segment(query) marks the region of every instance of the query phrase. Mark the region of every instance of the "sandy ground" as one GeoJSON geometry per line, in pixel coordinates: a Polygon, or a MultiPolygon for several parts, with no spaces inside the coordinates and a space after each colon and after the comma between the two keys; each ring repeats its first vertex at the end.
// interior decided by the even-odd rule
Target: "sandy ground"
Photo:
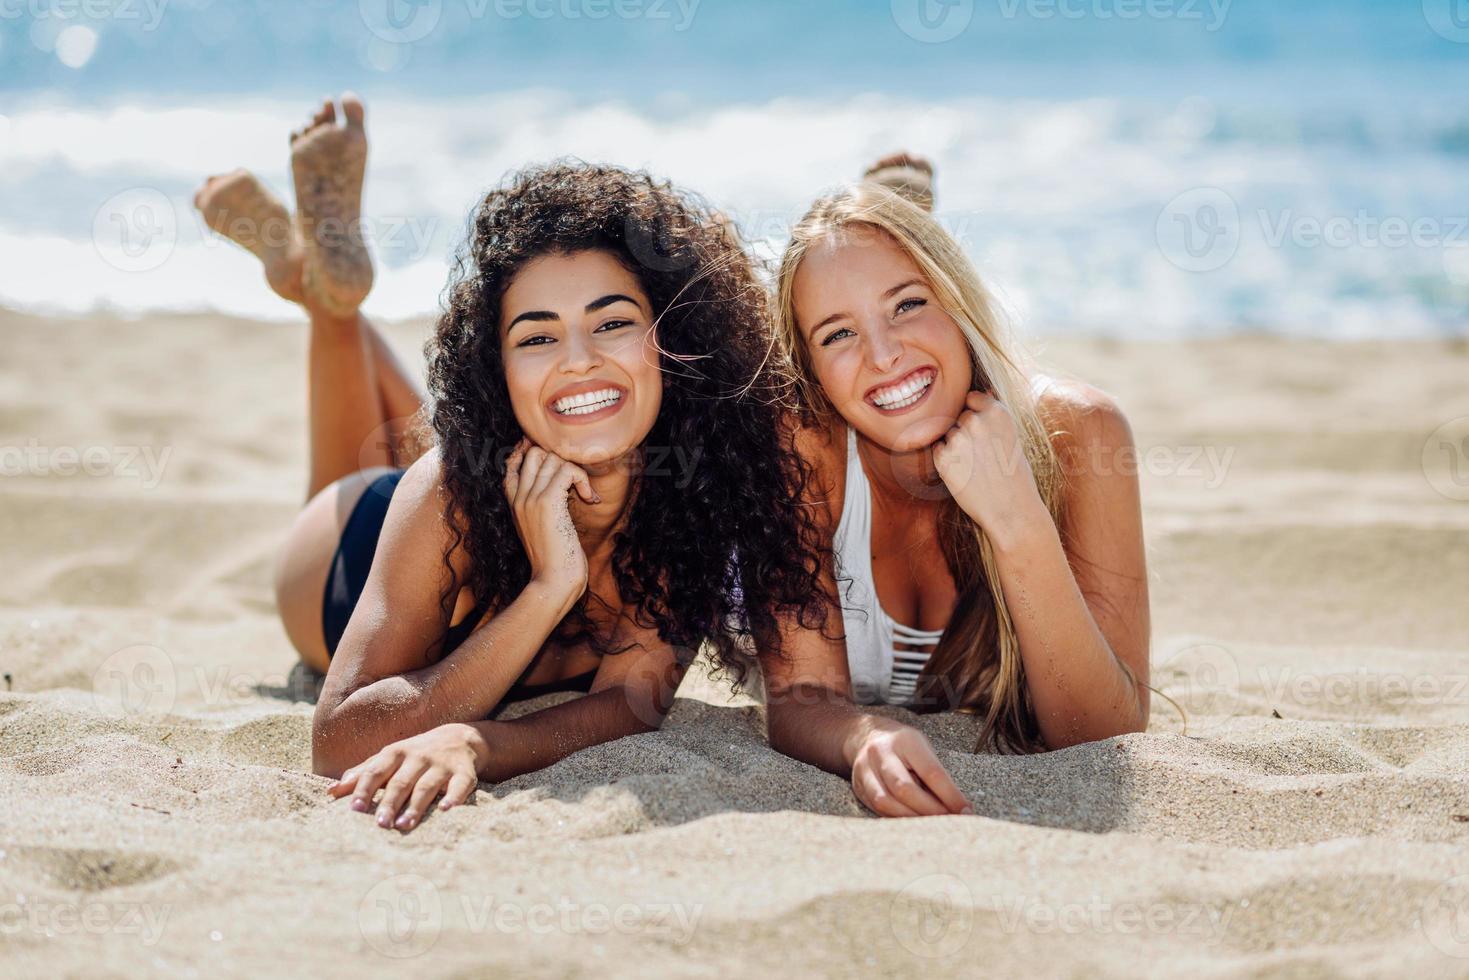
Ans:
{"type": "MultiPolygon", "coordinates": [[[[545,771],[480,791],[476,801],[401,837],[330,801],[308,765],[309,695],[273,614],[269,577],[273,550],[298,504],[304,478],[303,330],[209,317],[65,321],[0,314],[0,667],[0,946],[6,975],[249,975],[321,972],[397,975],[763,975],[793,971],[851,975],[1469,975],[1469,348],[1445,344],[1324,345],[1253,338],[1187,344],[1052,340],[1043,356],[1116,394],[1131,415],[1141,447],[1155,613],[1154,683],[1187,710],[1188,724],[1160,697],[1149,732],[1027,759],[973,756],[969,720],[947,715],[921,721],[980,815],[888,823],[863,814],[845,783],[766,748],[759,709],[691,676],[663,730],[580,753],[545,771]]],[[[409,357],[424,336],[421,323],[392,332],[409,357]]]]}

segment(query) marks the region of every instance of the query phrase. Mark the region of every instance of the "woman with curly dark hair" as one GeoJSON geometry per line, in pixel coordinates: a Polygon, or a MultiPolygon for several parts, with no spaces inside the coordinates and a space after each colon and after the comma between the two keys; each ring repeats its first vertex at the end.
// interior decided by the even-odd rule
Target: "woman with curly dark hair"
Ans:
{"type": "MultiPolygon", "coordinates": [[[[292,143],[301,232],[279,255],[260,247],[271,284],[299,296],[311,316],[312,495],[291,533],[276,581],[282,619],[304,661],[327,671],[312,730],[315,770],[339,778],[330,791],[374,812],[380,826],[412,829],[439,795],[445,808],[465,801],[480,778],[496,781],[548,765],[580,748],[658,727],[682,670],[702,643],[736,673],[753,660],[752,644],[778,650],[783,633],[822,618],[813,526],[799,505],[804,477],[775,401],[766,298],[734,233],[717,214],[666,184],[617,168],[562,163],[523,171],[479,204],[429,350],[433,446],[397,438],[412,429],[396,424],[417,409],[410,381],[356,308],[372,278],[361,242],[324,240],[325,212],[349,229],[355,219],[365,147],[361,103],[348,97],[341,127],[328,105],[292,143]],[[489,720],[505,702],[560,689],[587,695],[509,721],[489,720]]],[[[214,227],[234,229],[222,200],[266,200],[251,176],[239,172],[206,185],[197,202],[214,227]]]]}

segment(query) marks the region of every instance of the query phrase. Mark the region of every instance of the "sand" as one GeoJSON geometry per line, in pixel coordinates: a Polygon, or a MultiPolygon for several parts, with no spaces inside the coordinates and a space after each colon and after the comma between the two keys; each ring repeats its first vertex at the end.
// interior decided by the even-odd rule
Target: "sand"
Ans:
{"type": "MultiPolygon", "coordinates": [[[[1324,344],[1255,338],[1175,343],[1051,340],[1042,356],[1116,394],[1130,414],[1141,446],[1155,617],[1154,684],[1188,710],[1188,724],[1160,697],[1148,732],[1027,759],[969,755],[971,720],[951,715],[921,719],[979,815],[896,822],[867,817],[842,780],[777,755],[764,744],[760,707],[691,673],[663,730],[582,752],[545,771],[479,790],[476,801],[400,836],[329,800],[309,767],[310,690],[273,615],[269,563],[304,488],[303,330],[206,316],[60,321],[0,313],[0,670],[0,946],[6,975],[594,975],[1131,976],[1469,975],[1469,453],[1449,422],[1469,415],[1469,348],[1443,343],[1324,344]]],[[[393,340],[413,358],[425,324],[395,326],[393,340]]]]}

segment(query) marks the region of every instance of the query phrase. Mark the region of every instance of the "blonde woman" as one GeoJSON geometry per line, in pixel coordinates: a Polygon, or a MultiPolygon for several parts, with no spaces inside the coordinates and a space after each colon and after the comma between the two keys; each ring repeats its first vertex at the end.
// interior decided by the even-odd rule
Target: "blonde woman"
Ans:
{"type": "Polygon", "coordinates": [[[1019,752],[1055,749],[1144,729],[1148,718],[1148,591],[1133,441],[1127,420],[1112,399],[1094,387],[1032,373],[1002,330],[990,297],[958,245],[924,209],[931,199],[931,170],[924,161],[896,157],[876,167],[867,182],[817,202],[795,229],[779,274],[779,336],[794,366],[804,420],[803,448],[818,473],[815,506],[835,556],[828,583],[841,596],[845,639],[805,630],[766,664],[771,744],[786,754],[851,778],[856,797],[880,816],[908,816],[968,812],[968,805],[921,732],[861,706],[886,702],[926,710],[958,709],[982,716],[981,748],[1019,752]],[[929,189],[926,195],[910,194],[915,178],[929,189]]]}

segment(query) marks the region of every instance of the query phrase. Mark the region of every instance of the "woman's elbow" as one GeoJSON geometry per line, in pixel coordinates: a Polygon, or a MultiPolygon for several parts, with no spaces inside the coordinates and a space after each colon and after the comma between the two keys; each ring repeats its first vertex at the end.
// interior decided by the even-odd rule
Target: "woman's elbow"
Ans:
{"type": "Polygon", "coordinates": [[[312,765],[314,774],[338,779],[352,763],[346,760],[341,732],[343,727],[337,715],[340,704],[323,700],[318,703],[313,717],[312,732],[312,765]]]}

